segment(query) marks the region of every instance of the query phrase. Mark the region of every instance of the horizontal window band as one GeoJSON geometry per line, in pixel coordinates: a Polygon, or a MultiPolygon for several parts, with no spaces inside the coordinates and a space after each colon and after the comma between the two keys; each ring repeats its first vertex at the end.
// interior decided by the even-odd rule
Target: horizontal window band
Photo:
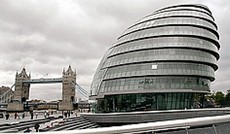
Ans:
{"type": "Polygon", "coordinates": [[[128,65],[142,64],[149,63],[156,63],[156,64],[160,62],[162,63],[167,62],[167,63],[170,62],[174,63],[175,62],[180,63],[178,62],[183,63],[194,63],[206,65],[210,66],[216,71],[218,68],[217,64],[212,63],[208,62],[199,61],[185,60],[150,60],[152,61],[147,61],[135,62],[127,63],[116,65],[105,67],[100,69],[102,69],[102,70],[107,68],[120,67],[128,65]]]}
{"type": "Polygon", "coordinates": [[[199,50],[210,53],[210,54],[214,55],[217,59],[218,61],[219,57],[219,54],[215,51],[213,51],[206,49],[194,47],[190,47],[184,46],[186,47],[180,46],[176,47],[168,46],[169,47],[163,46],[165,47],[158,47],[146,48],[131,50],[123,52],[118,53],[111,55],[110,55],[106,58],[110,58],[115,56],[129,53],[141,51],[146,50],[150,50],[165,49],[182,49],[189,50],[187,49],[192,50],[199,50]]]}
{"type": "Polygon", "coordinates": [[[214,77],[210,77],[201,75],[190,75],[184,74],[186,75],[146,75],[134,76],[120,77],[113,78],[103,79],[102,82],[104,81],[115,80],[120,79],[135,78],[151,77],[171,77],[169,76],[177,77],[181,76],[182,77],[186,77],[184,76],[191,77],[196,77],[210,79],[208,80],[213,81],[216,79],[214,77]]]}
{"type": "Polygon", "coordinates": [[[180,17],[181,19],[181,17],[188,18],[195,18],[204,20],[212,24],[216,29],[217,31],[218,29],[218,28],[215,22],[206,18],[197,16],[189,15],[169,15],[167,16],[154,18],[138,22],[134,24],[127,28],[128,29],[129,29],[137,25],[147,22],[161,19],[168,18],[176,18],[180,17]]]}
{"type": "Polygon", "coordinates": [[[163,8],[160,9],[155,11],[156,12],[162,11],[162,10],[174,8],[181,7],[194,7],[203,9],[207,11],[211,14],[213,13],[208,9],[209,8],[203,5],[198,4],[200,5],[189,4],[182,4],[180,5],[176,5],[170,6],[163,8]]]}
{"type": "Polygon", "coordinates": [[[195,35],[179,34],[174,34],[172,35],[163,35],[151,36],[139,38],[123,42],[119,43],[115,43],[111,48],[119,46],[123,44],[136,41],[141,40],[154,38],[169,37],[188,37],[202,39],[210,42],[214,44],[219,50],[220,46],[219,42],[218,42],[215,40],[207,37],[195,35]]]}
{"type": "MultiPolygon", "coordinates": [[[[155,15],[167,12],[180,11],[193,11],[206,14],[207,15],[211,17],[213,21],[215,21],[214,16],[213,18],[212,14],[209,13],[201,10],[192,9],[186,8],[188,9],[184,8],[179,8],[181,9],[168,9],[163,11],[157,12],[155,12],[151,15],[155,15]]],[[[151,16],[150,14],[149,16],[151,16]]],[[[146,17],[148,17],[147,15],[146,17]]]]}
{"type": "Polygon", "coordinates": [[[166,25],[161,25],[153,26],[149,27],[136,30],[130,32],[120,36],[119,38],[118,36],[118,40],[130,34],[134,34],[133,33],[149,29],[152,29],[162,27],[166,28],[172,26],[179,26],[177,27],[185,26],[192,27],[201,28],[209,31],[210,32],[214,33],[217,38],[218,39],[219,39],[219,35],[218,32],[208,27],[200,26],[201,25],[186,24],[164,24],[166,25]]]}

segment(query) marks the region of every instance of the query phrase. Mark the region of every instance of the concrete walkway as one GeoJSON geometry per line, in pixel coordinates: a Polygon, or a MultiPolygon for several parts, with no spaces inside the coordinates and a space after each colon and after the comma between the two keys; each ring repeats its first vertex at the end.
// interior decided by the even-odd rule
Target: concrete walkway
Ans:
{"type": "MultiPolygon", "coordinates": [[[[14,117],[14,113],[10,113],[10,117],[9,120],[6,120],[5,115],[4,118],[0,118],[0,125],[3,124],[14,124],[25,121],[32,121],[36,120],[36,112],[34,112],[34,117],[33,119],[29,119],[32,117],[30,117],[30,113],[29,112],[25,112],[25,118],[22,119],[22,113],[19,113],[19,117],[20,117],[19,119],[15,119],[14,117]]],[[[54,123],[62,121],[64,120],[61,118],[57,119],[56,119],[49,122],[43,123],[41,123],[39,129],[40,129],[52,126],[52,124],[56,124],[54,123]]],[[[37,112],[38,114],[37,119],[45,119],[44,114],[44,112],[42,111],[37,112]]],[[[63,114],[59,111],[59,112],[53,114],[48,117],[52,117],[50,116],[54,117],[57,117],[63,114]]],[[[29,129],[33,131],[30,132],[35,132],[35,131],[34,127],[32,127],[29,129]]],[[[73,114],[71,114],[70,117],[77,117],[73,114]]],[[[24,130],[20,132],[18,133],[23,133],[24,131],[24,130]]]]}

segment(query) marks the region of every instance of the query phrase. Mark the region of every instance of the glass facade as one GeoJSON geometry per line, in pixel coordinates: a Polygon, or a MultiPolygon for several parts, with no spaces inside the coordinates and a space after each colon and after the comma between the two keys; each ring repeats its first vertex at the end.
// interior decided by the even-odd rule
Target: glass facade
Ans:
{"type": "Polygon", "coordinates": [[[202,94],[184,93],[153,93],[151,94],[147,93],[144,93],[140,94],[130,94],[110,95],[104,97],[106,98],[102,99],[98,99],[98,101],[97,110],[104,113],[109,112],[121,112],[142,111],[151,111],[156,110],[175,109],[181,109],[197,107],[196,104],[200,104],[199,103],[200,100],[193,99],[196,98],[201,98],[200,95],[202,94]]]}
{"type": "Polygon", "coordinates": [[[194,77],[189,77],[183,76],[185,77],[167,76],[158,76],[156,77],[144,77],[130,78],[128,79],[126,78],[109,80],[105,81],[103,81],[100,88],[100,92],[102,93],[111,92],[115,92],[119,93],[128,92],[134,90],[137,92],[145,92],[143,91],[152,92],[159,92],[165,90],[163,91],[172,92],[174,88],[178,91],[182,91],[185,89],[194,89],[206,91],[209,91],[210,85],[210,80],[204,78],[194,77]],[[154,89],[156,90],[151,90],[154,89]]]}
{"type": "Polygon", "coordinates": [[[177,5],[160,9],[153,13],[143,18],[126,29],[113,45],[106,53],[99,64],[92,82],[91,87],[92,92],[91,99],[97,99],[97,112],[121,112],[132,111],[155,110],[184,109],[202,107],[203,95],[209,93],[211,82],[215,80],[214,72],[218,69],[217,61],[219,57],[218,51],[220,47],[218,42],[219,36],[215,22],[211,12],[206,6],[200,5],[177,5]]]}

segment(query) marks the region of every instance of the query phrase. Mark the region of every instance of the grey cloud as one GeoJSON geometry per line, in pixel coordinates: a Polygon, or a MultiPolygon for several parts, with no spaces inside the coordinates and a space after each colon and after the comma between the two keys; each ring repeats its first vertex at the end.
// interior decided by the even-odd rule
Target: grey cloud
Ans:
{"type": "MultiPolygon", "coordinates": [[[[230,19],[224,12],[230,11],[228,2],[224,1],[206,0],[193,1],[189,0],[180,0],[168,1],[164,0],[158,1],[128,0],[121,0],[117,1],[111,0],[82,0],[74,1],[52,0],[46,1],[30,0],[20,0],[16,1],[10,0],[2,0],[0,6],[0,77],[1,75],[0,85],[10,86],[14,81],[14,77],[16,70],[20,71],[24,66],[31,73],[32,77],[61,77],[62,69],[72,65],[77,71],[77,82],[83,87],[88,90],[98,63],[106,51],[123,31],[132,24],[143,17],[162,7],[170,5],[196,2],[205,4],[211,9],[219,27],[221,48],[220,52],[221,58],[218,63],[220,67],[216,74],[216,80],[212,86],[212,90],[220,90],[225,91],[228,86],[230,73],[228,68],[230,55],[229,51],[230,49],[228,44],[229,40],[230,19]],[[8,78],[3,80],[4,76],[8,78]],[[47,72],[50,75],[46,76],[47,72]]],[[[57,87],[54,85],[49,85],[44,93],[38,88],[44,88],[41,86],[35,86],[32,90],[32,98],[38,98],[44,96],[49,97],[45,93],[48,92],[53,95],[51,98],[55,98],[55,94],[59,96],[61,92],[54,90],[48,90],[48,88],[52,89],[57,87]]]]}

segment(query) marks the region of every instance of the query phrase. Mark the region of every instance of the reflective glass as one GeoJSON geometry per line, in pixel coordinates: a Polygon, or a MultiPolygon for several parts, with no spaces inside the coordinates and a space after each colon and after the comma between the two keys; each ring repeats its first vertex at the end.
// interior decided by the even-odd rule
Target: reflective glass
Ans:
{"type": "Polygon", "coordinates": [[[187,24],[198,25],[206,27],[211,29],[216,30],[216,28],[214,24],[210,22],[199,18],[189,17],[173,17],[169,18],[161,18],[153,20],[146,21],[142,23],[129,28],[121,35],[123,35],[127,34],[131,32],[143,29],[152,27],[161,25],[174,24],[187,24]],[[150,23],[151,21],[155,23],[150,23]],[[140,24],[145,24],[147,25],[142,25],[140,24]]]}
{"type": "Polygon", "coordinates": [[[214,69],[211,67],[207,65],[194,63],[190,63],[172,62],[154,62],[150,63],[145,63],[139,64],[141,63],[136,64],[126,65],[121,66],[117,66],[109,68],[108,69],[104,77],[104,79],[109,79],[120,78],[116,76],[119,72],[121,75],[121,77],[131,77],[136,76],[155,75],[192,75],[205,76],[210,78],[210,80],[214,81],[214,69]],[[152,69],[152,65],[155,64],[157,64],[157,69],[152,69]],[[135,74],[136,75],[131,75],[131,74],[135,74]],[[133,72],[135,73],[131,73],[131,71],[133,72]]]}
{"type": "Polygon", "coordinates": [[[218,38],[216,35],[208,30],[196,27],[186,26],[166,26],[164,27],[159,27],[148,29],[147,29],[140,31],[135,32],[122,37],[117,40],[116,45],[129,41],[131,41],[130,37],[134,34],[135,34],[135,36],[132,40],[137,39],[143,38],[147,38],[149,34],[141,34],[141,32],[148,33],[152,33],[153,36],[173,35],[179,34],[180,35],[188,35],[193,36],[191,35],[198,36],[209,38],[215,40],[219,39],[218,38]],[[169,30],[173,30],[173,33],[167,33],[167,31],[171,31],[169,30]]]}
{"type": "Polygon", "coordinates": [[[198,103],[199,97],[204,97],[204,94],[210,92],[210,84],[214,79],[214,71],[218,68],[216,62],[219,58],[218,51],[220,47],[218,42],[219,36],[216,31],[217,27],[209,10],[202,6],[196,5],[189,5],[185,6],[181,6],[165,8],[145,17],[130,27],[122,34],[105,55],[101,61],[97,69],[92,83],[91,88],[98,102],[98,112],[120,112],[133,111],[156,110],[178,109],[191,108],[198,108],[201,103],[198,103]]]}
{"type": "Polygon", "coordinates": [[[153,19],[165,17],[180,16],[186,16],[184,17],[189,16],[199,17],[207,19],[211,21],[213,21],[213,18],[210,16],[204,13],[193,11],[185,11],[181,10],[183,11],[177,11],[167,12],[163,12],[158,14],[154,14],[146,17],[137,22],[136,24],[140,24],[139,23],[153,19]]]}
{"type": "Polygon", "coordinates": [[[216,46],[212,43],[208,41],[202,39],[186,37],[162,37],[160,38],[154,38],[141,40],[130,42],[117,46],[115,46],[113,50],[110,54],[109,56],[115,55],[117,54],[126,52],[131,51],[145,49],[149,48],[149,49],[153,48],[170,47],[177,47],[192,48],[196,48],[208,50],[217,53],[218,50],[216,46]]]}
{"type": "Polygon", "coordinates": [[[123,112],[140,111],[144,111],[163,110],[180,109],[184,109],[199,108],[199,101],[194,101],[194,98],[200,98],[203,96],[199,94],[187,93],[140,93],[138,94],[127,94],[111,95],[107,95],[102,99],[98,99],[97,104],[96,112],[123,112]]]}
{"type": "Polygon", "coordinates": [[[210,12],[202,8],[196,7],[171,7],[173,8],[162,9],[164,10],[159,10],[154,13],[155,14],[162,12],[167,12],[175,10],[193,10],[203,12],[209,15],[210,15],[210,12]]]}
{"type": "Polygon", "coordinates": [[[184,49],[147,49],[149,50],[135,51],[134,51],[126,53],[122,53],[118,55],[113,56],[108,58],[104,64],[102,68],[124,64],[139,62],[156,61],[163,61],[161,60],[170,61],[181,61],[185,60],[190,61],[195,61],[199,62],[201,61],[205,63],[214,64],[216,63],[216,59],[212,54],[202,51],[198,50],[184,49]]]}
{"type": "Polygon", "coordinates": [[[137,91],[143,91],[141,92],[148,91],[157,91],[161,89],[180,89],[185,92],[186,92],[186,89],[200,90],[201,89],[205,91],[209,91],[210,85],[210,80],[204,78],[192,77],[180,76],[182,77],[176,76],[171,76],[167,77],[161,76],[153,76],[151,77],[146,77],[126,78],[122,78],[118,79],[110,80],[103,81],[100,88],[101,88],[100,92],[110,92],[110,88],[114,88],[113,92],[120,92],[127,91],[135,93],[137,91]]]}
{"type": "Polygon", "coordinates": [[[115,48],[110,48],[105,54],[101,61],[100,62],[96,70],[93,80],[92,85],[91,83],[92,94],[97,94],[100,89],[99,90],[99,86],[107,69],[102,69],[102,66],[110,54],[113,50],[115,48]]]}

